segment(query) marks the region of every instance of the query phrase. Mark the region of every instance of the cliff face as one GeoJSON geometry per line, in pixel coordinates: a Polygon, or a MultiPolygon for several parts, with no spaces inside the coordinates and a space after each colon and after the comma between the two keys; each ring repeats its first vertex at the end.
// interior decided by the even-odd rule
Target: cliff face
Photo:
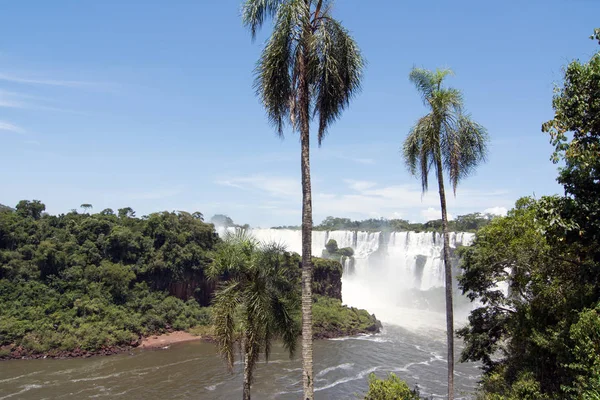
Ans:
{"type": "Polygon", "coordinates": [[[313,294],[320,295],[337,299],[341,301],[342,299],[342,284],[341,280],[342,276],[342,266],[339,261],[319,258],[313,258],[313,294]]]}
{"type": "Polygon", "coordinates": [[[179,279],[174,279],[169,276],[154,275],[150,279],[152,287],[159,290],[166,290],[171,295],[185,301],[193,297],[200,306],[205,307],[210,305],[216,287],[216,283],[207,279],[202,270],[188,270],[183,272],[183,277],[179,279]]]}

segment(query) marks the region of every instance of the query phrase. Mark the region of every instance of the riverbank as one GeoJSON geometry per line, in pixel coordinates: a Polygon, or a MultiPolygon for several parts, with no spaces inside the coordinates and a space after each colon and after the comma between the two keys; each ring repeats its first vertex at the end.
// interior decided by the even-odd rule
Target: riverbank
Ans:
{"type": "MultiPolygon", "coordinates": [[[[135,349],[148,350],[152,349],[167,348],[174,344],[195,341],[201,341],[214,343],[216,339],[213,332],[212,326],[198,326],[185,331],[174,331],[142,337],[125,345],[108,346],[92,351],[77,348],[70,350],[53,349],[46,352],[36,353],[21,346],[10,345],[0,346],[0,360],[33,359],[43,359],[50,358],[54,359],[85,358],[96,356],[105,356],[131,352],[135,349]]],[[[320,340],[379,333],[382,327],[381,322],[364,310],[344,306],[337,300],[318,296],[313,312],[314,318],[313,339],[320,340]],[[330,312],[332,307],[337,308],[334,318],[330,312]]]]}

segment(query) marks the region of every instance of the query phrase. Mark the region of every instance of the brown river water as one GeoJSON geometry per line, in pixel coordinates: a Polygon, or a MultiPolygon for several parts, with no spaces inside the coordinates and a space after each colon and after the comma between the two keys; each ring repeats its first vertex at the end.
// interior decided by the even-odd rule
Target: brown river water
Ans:
{"type": "MultiPolygon", "coordinates": [[[[241,365],[237,365],[233,374],[228,373],[213,344],[197,341],[170,345],[169,349],[139,350],[113,356],[58,360],[15,360],[0,362],[0,399],[91,399],[95,398],[126,399],[241,399],[241,365]]],[[[377,335],[316,341],[314,352],[315,357],[316,399],[358,399],[368,389],[368,375],[373,372],[381,377],[392,371],[409,382],[410,386],[419,385],[421,393],[441,398],[445,391],[446,369],[444,331],[430,329],[414,331],[387,324],[384,331],[377,335]]],[[[254,399],[298,399],[301,395],[301,361],[299,356],[291,360],[280,347],[275,346],[268,364],[261,361],[257,368],[252,393],[254,399]]],[[[479,372],[475,364],[458,364],[456,370],[457,398],[468,398],[476,384],[479,372]]]]}

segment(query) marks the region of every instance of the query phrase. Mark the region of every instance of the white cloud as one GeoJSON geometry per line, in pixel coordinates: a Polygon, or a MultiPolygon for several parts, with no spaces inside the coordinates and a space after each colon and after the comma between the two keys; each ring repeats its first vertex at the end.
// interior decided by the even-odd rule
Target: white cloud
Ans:
{"type": "Polygon", "coordinates": [[[508,211],[506,207],[500,207],[496,206],[496,207],[487,208],[482,212],[500,216],[506,216],[508,211]]]}
{"type": "Polygon", "coordinates": [[[13,124],[7,122],[1,121],[0,122],[0,131],[7,131],[17,133],[23,133],[23,130],[19,127],[13,124]]]}
{"type": "MultiPolygon", "coordinates": [[[[423,210],[421,210],[421,217],[422,215],[424,221],[439,220],[441,219],[441,209],[438,208],[438,209],[431,207],[428,208],[423,210]]],[[[447,214],[448,220],[452,220],[455,218],[449,213],[447,214]]]]}
{"type": "Polygon", "coordinates": [[[377,185],[376,183],[377,182],[346,179],[344,182],[347,183],[350,188],[356,191],[363,191],[367,189],[371,188],[377,185]]]}

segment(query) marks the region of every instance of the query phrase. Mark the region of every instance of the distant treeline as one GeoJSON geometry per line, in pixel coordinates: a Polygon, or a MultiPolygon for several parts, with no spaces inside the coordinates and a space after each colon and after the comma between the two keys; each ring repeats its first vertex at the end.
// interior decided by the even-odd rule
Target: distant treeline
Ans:
{"type": "MultiPolygon", "coordinates": [[[[321,224],[314,226],[314,230],[320,231],[343,230],[372,231],[404,231],[427,232],[440,232],[442,223],[441,219],[429,221],[425,223],[412,223],[407,220],[397,219],[372,218],[358,221],[347,218],[341,218],[329,216],[323,220],[321,224]]],[[[488,213],[485,214],[477,212],[458,216],[453,220],[449,222],[449,230],[457,232],[475,232],[482,227],[487,225],[495,216],[488,213]]],[[[286,229],[299,230],[301,226],[279,226],[272,229],[286,229]]]]}

